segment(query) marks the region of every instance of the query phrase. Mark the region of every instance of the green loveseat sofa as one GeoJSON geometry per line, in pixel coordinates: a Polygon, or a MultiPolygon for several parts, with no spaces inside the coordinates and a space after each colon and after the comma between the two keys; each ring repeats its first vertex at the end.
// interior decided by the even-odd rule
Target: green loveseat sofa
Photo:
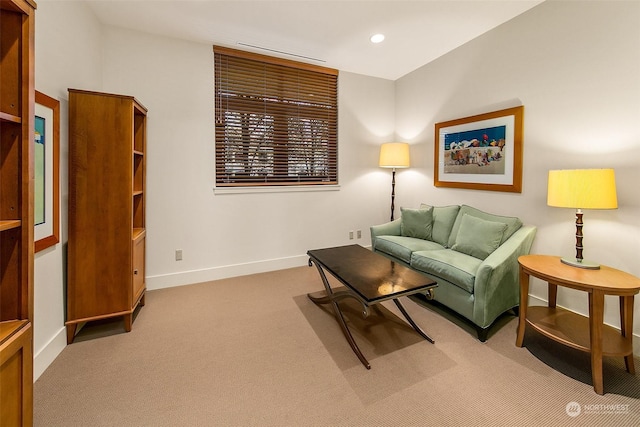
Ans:
{"type": "Polygon", "coordinates": [[[523,225],[520,219],[491,214],[466,205],[440,206],[423,205],[416,209],[401,208],[401,218],[388,223],[371,227],[372,250],[423,273],[437,281],[438,286],[434,291],[433,299],[471,321],[476,329],[479,340],[485,342],[490,327],[501,314],[511,309],[516,313],[519,305],[519,274],[518,257],[529,253],[536,231],[536,227],[523,225]]]}

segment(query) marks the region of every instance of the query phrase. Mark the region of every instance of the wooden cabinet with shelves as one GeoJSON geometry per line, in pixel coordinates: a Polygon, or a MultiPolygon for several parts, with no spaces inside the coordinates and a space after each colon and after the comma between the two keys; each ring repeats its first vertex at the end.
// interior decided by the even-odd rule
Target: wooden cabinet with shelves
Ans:
{"type": "Polygon", "coordinates": [[[146,108],[133,97],[73,89],[69,89],[69,228],[67,306],[67,342],[72,343],[78,326],[88,321],[123,316],[125,331],[131,331],[134,310],[140,305],[144,305],[145,285],[145,230],[146,108]]]}
{"type": "Polygon", "coordinates": [[[36,4],[28,0],[0,0],[0,255],[0,425],[27,426],[32,424],[33,350],[32,342],[34,225],[33,220],[33,160],[34,112],[35,93],[34,86],[34,40],[35,28],[34,19],[36,4]]]}

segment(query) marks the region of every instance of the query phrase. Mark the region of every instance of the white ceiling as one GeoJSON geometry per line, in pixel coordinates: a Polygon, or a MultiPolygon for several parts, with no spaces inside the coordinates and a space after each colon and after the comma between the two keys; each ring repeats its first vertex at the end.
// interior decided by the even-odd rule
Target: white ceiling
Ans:
{"type": "Polygon", "coordinates": [[[203,43],[214,44],[294,59],[351,72],[395,80],[539,4],[543,0],[424,0],[420,1],[348,0],[337,1],[327,0],[306,1],[244,0],[227,1],[209,0],[85,0],[103,24],[203,43]],[[368,39],[375,33],[385,33],[385,42],[373,45],[368,39]],[[240,44],[259,46],[273,51],[250,48],[240,44]],[[271,51],[285,52],[293,55],[279,54],[271,51]]]}

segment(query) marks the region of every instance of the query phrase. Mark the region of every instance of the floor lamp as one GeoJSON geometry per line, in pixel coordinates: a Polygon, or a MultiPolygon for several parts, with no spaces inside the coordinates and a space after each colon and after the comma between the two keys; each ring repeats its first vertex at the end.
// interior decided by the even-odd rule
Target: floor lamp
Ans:
{"type": "Polygon", "coordinates": [[[394,221],[394,212],[395,208],[394,204],[395,192],[395,173],[397,168],[407,168],[410,166],[409,143],[383,143],[380,149],[379,166],[385,168],[392,168],[392,180],[391,203],[391,221],[394,221]]]}
{"type": "Polygon", "coordinates": [[[576,170],[550,170],[548,177],[548,191],[547,204],[550,206],[576,209],[576,258],[561,258],[562,263],[576,267],[588,269],[600,269],[599,264],[583,259],[582,209],[617,209],[617,200],[614,169],[578,169],[576,170]]]}

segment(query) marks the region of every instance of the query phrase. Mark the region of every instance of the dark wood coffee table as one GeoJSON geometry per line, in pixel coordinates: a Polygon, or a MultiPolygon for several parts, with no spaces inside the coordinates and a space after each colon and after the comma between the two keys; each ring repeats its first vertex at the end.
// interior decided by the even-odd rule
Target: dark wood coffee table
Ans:
{"type": "Polygon", "coordinates": [[[423,337],[430,342],[435,343],[414,321],[397,298],[422,292],[431,299],[433,290],[438,284],[424,275],[358,245],[345,246],[307,251],[310,265],[315,264],[322,279],[326,291],[326,295],[319,297],[308,294],[309,298],[316,304],[331,304],[337,320],[345,337],[356,355],[366,368],[370,370],[370,364],[359,349],[348,328],[337,301],[346,298],[353,298],[361,303],[363,317],[368,317],[370,306],[392,299],[411,326],[423,337]],[[328,282],[325,270],[346,286],[342,290],[334,291],[328,282]]]}

